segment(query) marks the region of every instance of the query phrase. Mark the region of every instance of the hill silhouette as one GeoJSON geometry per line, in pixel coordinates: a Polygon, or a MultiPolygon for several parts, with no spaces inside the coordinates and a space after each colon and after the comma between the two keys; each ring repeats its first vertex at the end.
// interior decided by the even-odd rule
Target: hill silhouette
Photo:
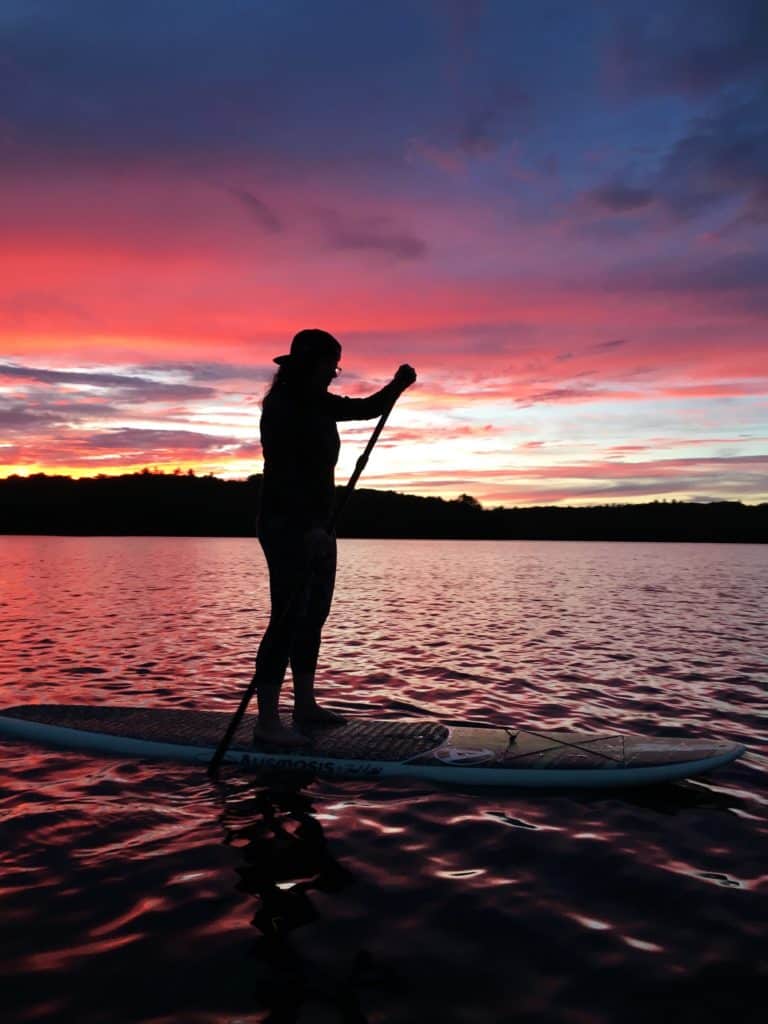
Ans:
{"type": "MultiPolygon", "coordinates": [[[[641,504],[615,504],[584,507],[543,506],[484,509],[468,494],[452,500],[361,488],[353,492],[338,529],[341,537],[499,539],[583,539],[768,543],[768,504],[746,505],[740,502],[697,502],[657,501],[641,504]]],[[[14,475],[0,480],[0,534],[96,535],[254,536],[262,476],[254,475],[243,481],[222,480],[214,476],[145,471],[139,473],[78,479],[41,473],[25,477],[14,475]]]]}

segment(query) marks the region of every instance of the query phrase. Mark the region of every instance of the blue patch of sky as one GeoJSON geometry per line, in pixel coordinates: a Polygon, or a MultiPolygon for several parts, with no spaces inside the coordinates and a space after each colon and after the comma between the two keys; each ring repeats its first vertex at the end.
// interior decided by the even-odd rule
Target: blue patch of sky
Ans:
{"type": "Polygon", "coordinates": [[[284,0],[280,4],[136,3],[119,7],[90,2],[63,6],[53,2],[35,4],[26,18],[18,17],[8,40],[10,60],[22,71],[11,97],[11,112],[31,114],[27,127],[61,143],[92,145],[94,158],[105,137],[116,147],[162,146],[171,154],[176,148],[278,150],[283,156],[345,163],[369,160],[389,172],[404,158],[407,141],[414,136],[443,145],[461,145],[468,121],[485,119],[490,142],[524,136],[532,162],[556,154],[573,176],[579,163],[573,158],[587,146],[611,144],[623,150],[640,136],[658,137],[662,99],[646,102],[647,113],[634,109],[630,119],[600,96],[599,69],[610,17],[600,5],[546,3],[529,6],[490,3],[467,44],[441,30],[441,5],[419,7],[406,2],[377,5],[338,0],[321,4],[284,0]],[[530,118],[519,101],[518,92],[530,98],[530,118]]]}

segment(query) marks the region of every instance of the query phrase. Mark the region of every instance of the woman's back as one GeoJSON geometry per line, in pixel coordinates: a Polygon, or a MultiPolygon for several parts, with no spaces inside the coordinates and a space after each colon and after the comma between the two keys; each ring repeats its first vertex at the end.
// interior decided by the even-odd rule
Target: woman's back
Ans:
{"type": "Polygon", "coordinates": [[[332,396],[327,394],[313,395],[288,384],[274,386],[264,400],[260,425],[262,447],[264,459],[264,473],[259,521],[260,528],[279,526],[292,527],[303,531],[328,522],[332,512],[335,487],[334,471],[339,451],[339,437],[333,412],[332,396]]]}

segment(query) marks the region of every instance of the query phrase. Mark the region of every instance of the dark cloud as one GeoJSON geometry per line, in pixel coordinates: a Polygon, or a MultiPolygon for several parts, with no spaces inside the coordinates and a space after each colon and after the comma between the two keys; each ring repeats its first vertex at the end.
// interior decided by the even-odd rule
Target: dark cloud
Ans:
{"type": "Polygon", "coordinates": [[[658,201],[674,214],[683,218],[695,216],[715,204],[736,200],[742,204],[738,216],[742,222],[766,223],[768,217],[768,89],[748,101],[732,106],[716,115],[700,119],[689,134],[677,143],[666,158],[654,186],[658,201]]]}
{"type": "Polygon", "coordinates": [[[530,126],[532,99],[514,84],[500,84],[491,87],[487,96],[470,102],[469,108],[465,111],[459,129],[458,148],[468,156],[480,156],[495,151],[530,126]]]}
{"type": "Polygon", "coordinates": [[[231,437],[222,437],[184,430],[145,429],[133,428],[117,428],[86,435],[82,439],[83,446],[111,450],[135,450],[160,455],[170,450],[175,452],[182,451],[214,452],[240,445],[240,439],[231,437]]]}
{"type": "Polygon", "coordinates": [[[765,72],[768,47],[768,6],[764,0],[672,0],[662,5],[643,4],[630,14],[619,13],[608,53],[612,84],[620,83],[628,90],[647,93],[707,94],[765,72]]]}
{"type": "Polygon", "coordinates": [[[625,339],[615,339],[597,343],[590,347],[594,350],[604,351],[607,350],[611,350],[627,344],[629,342],[625,339]]]}
{"type": "Polygon", "coordinates": [[[661,227],[672,229],[695,219],[709,218],[708,231],[714,237],[768,224],[768,4],[763,0],[675,0],[668,4],[648,7],[620,20],[611,48],[612,78],[632,94],[682,94],[699,112],[675,140],[652,159],[649,149],[582,196],[587,205],[613,215],[609,218],[582,224],[580,230],[595,237],[618,238],[661,227]]]}
{"type": "Polygon", "coordinates": [[[560,402],[598,401],[602,399],[608,399],[612,397],[609,393],[604,394],[592,387],[560,387],[537,392],[515,400],[516,405],[526,406],[537,404],[560,402]]]}
{"type": "Polygon", "coordinates": [[[70,426],[74,423],[91,419],[95,416],[101,419],[117,415],[117,410],[76,400],[58,399],[46,402],[36,396],[28,401],[20,401],[16,398],[12,401],[0,400],[0,426],[6,434],[25,433],[31,429],[61,428],[70,426]]]}
{"type": "Polygon", "coordinates": [[[227,190],[243,205],[260,228],[269,233],[279,233],[282,229],[282,223],[269,206],[249,191],[236,189],[227,190]]]}
{"type": "MultiPolygon", "coordinates": [[[[428,132],[409,138],[406,149],[409,155],[452,175],[465,171],[470,161],[495,154],[512,145],[529,131],[533,123],[533,100],[515,84],[506,83],[490,89],[474,85],[457,95],[449,113],[435,119],[436,124],[430,124],[428,132]]],[[[545,157],[536,159],[537,173],[550,178],[557,169],[557,160],[551,153],[545,157]]]]}
{"type": "Polygon", "coordinates": [[[29,428],[36,428],[44,426],[51,426],[61,421],[62,417],[50,411],[33,408],[21,404],[2,402],[0,406],[0,428],[7,432],[23,431],[29,428]]]}
{"type": "Polygon", "coordinates": [[[62,384],[94,387],[114,392],[116,399],[124,398],[143,401],[190,400],[212,397],[216,392],[213,388],[194,385],[170,383],[127,375],[105,372],[54,370],[5,363],[0,365],[0,377],[13,378],[54,385],[62,384]]]}
{"type": "Polygon", "coordinates": [[[686,290],[729,291],[756,288],[768,288],[768,251],[754,251],[756,252],[735,253],[724,255],[699,266],[690,266],[678,267],[676,271],[666,270],[660,282],[663,291],[668,287],[686,290]]]}
{"type": "Polygon", "coordinates": [[[427,252],[427,245],[422,239],[396,228],[389,217],[381,215],[353,219],[331,210],[326,210],[319,213],[323,226],[327,246],[340,250],[368,250],[378,252],[398,260],[410,260],[423,258],[427,252]]]}
{"type": "MultiPolygon", "coordinates": [[[[624,479],[615,481],[597,482],[580,487],[525,488],[526,501],[540,503],[557,502],[561,504],[576,500],[593,499],[600,502],[615,501],[632,498],[652,498],[658,495],[675,495],[684,500],[709,500],[701,496],[703,486],[710,487],[714,481],[710,479],[704,481],[693,472],[690,476],[682,472],[673,478],[646,476],[639,475],[637,483],[624,479]]],[[[738,472],[731,475],[718,475],[717,482],[722,488],[719,494],[712,499],[717,501],[746,499],[752,496],[759,499],[765,492],[765,475],[738,472]]],[[[488,486],[484,480],[482,485],[488,486]]]]}
{"type": "Polygon", "coordinates": [[[577,201],[577,217],[571,229],[580,237],[600,243],[617,244],[628,243],[648,233],[655,226],[653,220],[653,211],[649,211],[648,215],[638,215],[638,211],[622,214],[612,210],[607,217],[604,210],[598,210],[597,214],[591,192],[586,194],[587,219],[583,218],[584,204],[577,201]]]}
{"type": "Polygon", "coordinates": [[[752,251],[719,255],[706,261],[668,264],[655,262],[645,266],[626,266],[607,273],[607,280],[611,287],[631,292],[654,292],[674,295],[707,294],[717,295],[720,305],[728,296],[743,310],[768,311],[768,251],[752,251]]]}
{"type": "Polygon", "coordinates": [[[618,181],[614,181],[588,192],[587,197],[597,206],[622,213],[647,206],[654,198],[651,188],[639,188],[618,181]]]}
{"type": "Polygon", "coordinates": [[[657,225],[659,216],[670,226],[712,213],[720,216],[731,229],[768,224],[768,91],[767,87],[747,99],[729,103],[717,112],[700,117],[691,123],[686,134],[670,147],[656,168],[644,173],[632,167],[613,175],[609,182],[585,193],[586,202],[618,216],[621,226],[633,230],[657,225]],[[622,215],[639,211],[645,218],[630,225],[622,215]]]}

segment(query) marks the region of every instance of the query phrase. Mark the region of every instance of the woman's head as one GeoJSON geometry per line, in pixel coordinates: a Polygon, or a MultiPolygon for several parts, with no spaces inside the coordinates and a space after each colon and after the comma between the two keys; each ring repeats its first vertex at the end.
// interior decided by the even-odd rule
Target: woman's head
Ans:
{"type": "Polygon", "coordinates": [[[313,390],[325,389],[337,374],[342,350],[339,341],[328,332],[315,328],[300,331],[293,337],[289,353],[276,357],[274,361],[279,367],[271,386],[286,383],[313,390]]]}

